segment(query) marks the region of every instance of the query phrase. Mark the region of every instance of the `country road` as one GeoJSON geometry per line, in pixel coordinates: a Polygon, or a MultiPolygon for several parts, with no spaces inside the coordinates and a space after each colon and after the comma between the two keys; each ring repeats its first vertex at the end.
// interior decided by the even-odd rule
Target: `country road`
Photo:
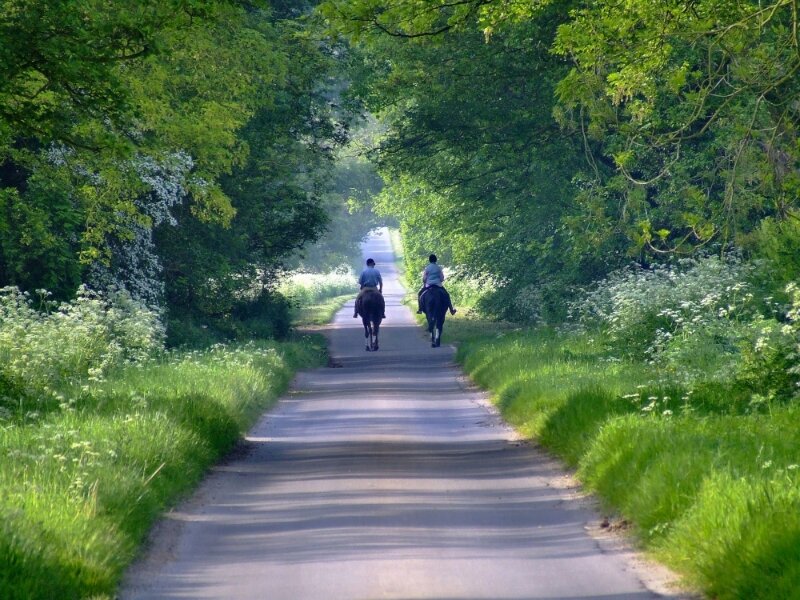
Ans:
{"type": "Polygon", "coordinates": [[[404,292],[398,281],[387,234],[376,234],[363,246],[383,273],[387,308],[379,352],[365,353],[360,320],[352,319],[352,302],[338,313],[328,330],[333,366],[299,373],[290,391],[251,431],[241,452],[217,466],[192,499],[168,515],[154,533],[148,555],[132,568],[120,593],[123,599],[187,598],[192,599],[327,600],[428,599],[432,600],[591,599],[642,600],[661,597],[646,588],[625,554],[606,548],[586,532],[586,524],[598,518],[549,458],[536,449],[514,441],[514,435],[487,406],[484,395],[466,385],[447,344],[447,325],[442,348],[432,349],[401,300],[404,292]]]}

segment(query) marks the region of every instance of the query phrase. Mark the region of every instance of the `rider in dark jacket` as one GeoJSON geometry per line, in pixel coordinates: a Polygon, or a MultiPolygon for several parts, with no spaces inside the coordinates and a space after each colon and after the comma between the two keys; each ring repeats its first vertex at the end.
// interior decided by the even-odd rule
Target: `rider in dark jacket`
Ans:
{"type": "Polygon", "coordinates": [[[451,315],[453,315],[457,312],[453,305],[449,294],[443,286],[443,282],[445,278],[442,267],[437,264],[437,258],[435,254],[429,255],[429,263],[425,268],[423,272],[423,286],[418,292],[418,314],[422,314],[422,299],[425,293],[430,287],[435,286],[439,287],[445,294],[451,315]]]}

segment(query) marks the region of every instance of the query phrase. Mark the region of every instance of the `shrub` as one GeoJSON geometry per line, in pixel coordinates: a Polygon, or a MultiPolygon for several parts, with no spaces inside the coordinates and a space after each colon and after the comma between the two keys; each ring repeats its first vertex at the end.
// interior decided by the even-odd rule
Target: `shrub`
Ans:
{"type": "Polygon", "coordinates": [[[658,265],[648,269],[636,266],[617,271],[600,281],[578,301],[570,305],[570,316],[582,323],[605,327],[614,340],[631,353],[658,349],[677,333],[691,333],[702,321],[716,318],[735,319],[750,309],[752,298],[747,279],[753,268],[734,257],[722,259],[714,255],[702,258],[681,260],[676,265],[658,265]]]}
{"type": "Polygon", "coordinates": [[[241,331],[239,337],[245,338],[256,338],[265,339],[272,338],[283,339],[288,335],[291,325],[290,302],[286,297],[278,293],[271,293],[264,291],[254,301],[237,305],[233,312],[233,317],[240,322],[241,331]]]}
{"type": "Polygon", "coordinates": [[[646,269],[635,267],[613,273],[595,285],[580,302],[573,303],[570,307],[572,318],[585,325],[599,326],[607,332],[619,353],[632,358],[647,358],[650,362],[666,369],[670,377],[688,385],[700,380],[729,380],[737,376],[742,360],[742,352],[753,344],[760,330],[774,321],[763,317],[758,310],[765,305],[754,297],[749,280],[755,269],[755,265],[743,263],[738,257],[707,257],[684,259],[673,265],[664,265],[646,269]]]}
{"type": "Polygon", "coordinates": [[[800,393],[800,291],[796,284],[789,284],[784,291],[791,301],[783,323],[773,320],[761,319],[754,322],[753,327],[755,331],[751,343],[744,348],[742,366],[737,380],[753,392],[753,401],[767,403],[775,400],[784,401],[798,398],[800,393]]]}
{"type": "Polygon", "coordinates": [[[39,289],[38,308],[29,294],[14,287],[0,289],[0,373],[4,382],[1,387],[22,390],[26,395],[40,397],[55,394],[55,389],[87,379],[100,380],[113,367],[142,360],[163,348],[164,330],[157,313],[134,301],[123,291],[104,296],[81,287],[74,301],[57,304],[46,299],[49,293],[39,289]]]}
{"type": "Polygon", "coordinates": [[[772,217],[763,219],[757,229],[742,239],[745,250],[764,265],[753,274],[759,287],[782,300],[786,301],[785,290],[786,286],[797,278],[800,271],[800,214],[791,211],[785,219],[777,219],[772,217]]]}
{"type": "Polygon", "coordinates": [[[278,291],[291,301],[295,306],[306,307],[319,302],[327,298],[348,294],[355,294],[358,288],[357,278],[349,267],[341,267],[341,268],[326,274],[305,272],[299,271],[288,274],[279,286],[278,291]]]}

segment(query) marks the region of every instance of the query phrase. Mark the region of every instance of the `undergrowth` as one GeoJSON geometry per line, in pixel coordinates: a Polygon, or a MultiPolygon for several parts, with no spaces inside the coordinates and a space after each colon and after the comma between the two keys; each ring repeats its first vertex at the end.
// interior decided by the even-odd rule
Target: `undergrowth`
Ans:
{"type": "Polygon", "coordinates": [[[357,277],[349,267],[343,267],[338,270],[327,273],[294,272],[287,274],[279,288],[281,294],[288,298],[292,305],[292,321],[294,326],[301,327],[323,325],[331,321],[336,312],[348,301],[354,299],[358,290],[357,277]]]}
{"type": "MultiPolygon", "coordinates": [[[[266,340],[234,345],[215,345],[203,350],[166,350],[160,315],[120,292],[105,296],[82,288],[73,302],[51,303],[45,290],[38,290],[36,297],[11,287],[0,290],[0,599],[111,598],[123,572],[158,515],[197,483],[208,467],[230,450],[257,417],[286,388],[295,369],[323,364],[324,340],[310,336],[281,342],[266,340]]],[[[265,315],[237,315],[260,323],[265,315]]]]}
{"type": "Polygon", "coordinates": [[[508,330],[457,319],[450,321],[450,334],[459,341],[458,359],[475,381],[492,392],[507,421],[563,458],[589,489],[595,491],[607,508],[631,522],[644,547],[684,575],[687,581],[719,600],[747,598],[776,600],[796,597],[800,584],[800,407],[776,401],[752,403],[752,393],[733,384],[713,382],[688,388],[662,376],[649,364],[616,358],[613,345],[601,334],[508,330]]]}
{"type": "Polygon", "coordinates": [[[123,571],[157,516],[198,481],[205,470],[234,445],[260,412],[284,390],[295,368],[320,364],[324,345],[313,337],[294,342],[262,342],[234,347],[218,346],[207,351],[173,352],[158,360],[124,366],[107,374],[105,378],[64,393],[77,399],[68,406],[6,414],[0,437],[0,599],[112,597],[123,571]]]}

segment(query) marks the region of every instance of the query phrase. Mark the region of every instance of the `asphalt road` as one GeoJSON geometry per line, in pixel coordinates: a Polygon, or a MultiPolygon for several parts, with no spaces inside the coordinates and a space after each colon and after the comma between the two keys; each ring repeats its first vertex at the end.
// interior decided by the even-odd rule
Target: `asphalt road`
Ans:
{"type": "Polygon", "coordinates": [[[487,406],[484,395],[466,385],[447,344],[447,324],[442,348],[432,349],[401,300],[403,293],[397,279],[387,235],[372,236],[364,252],[375,259],[384,277],[387,312],[378,353],[365,352],[361,322],[352,318],[352,302],[339,312],[329,330],[333,367],[302,372],[289,393],[250,431],[244,450],[216,468],[192,500],[168,515],[155,531],[148,555],[131,570],[120,594],[123,599],[183,598],[200,599],[328,600],[425,599],[435,600],[588,599],[644,600],[659,597],[646,589],[624,553],[606,549],[586,532],[586,524],[598,518],[570,485],[553,461],[532,447],[514,441],[514,435],[487,406]]]}

